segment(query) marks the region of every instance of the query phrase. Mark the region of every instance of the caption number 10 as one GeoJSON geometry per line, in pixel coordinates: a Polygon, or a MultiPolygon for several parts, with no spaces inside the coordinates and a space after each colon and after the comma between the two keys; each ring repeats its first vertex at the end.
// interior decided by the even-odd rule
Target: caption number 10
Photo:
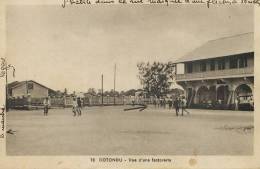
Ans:
{"type": "Polygon", "coordinates": [[[92,158],[91,156],[90,160],[91,162],[95,162],[95,158],[92,158]]]}

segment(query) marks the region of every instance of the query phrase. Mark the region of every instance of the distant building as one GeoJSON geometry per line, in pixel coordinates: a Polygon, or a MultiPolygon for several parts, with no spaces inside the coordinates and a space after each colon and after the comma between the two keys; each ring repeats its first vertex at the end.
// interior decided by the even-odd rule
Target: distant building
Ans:
{"type": "Polygon", "coordinates": [[[24,81],[18,82],[16,81],[9,84],[8,85],[8,96],[14,98],[19,98],[31,96],[29,97],[34,98],[42,98],[54,95],[55,93],[55,91],[39,83],[32,80],[27,80],[29,81],[24,81]]]}
{"type": "Polygon", "coordinates": [[[209,41],[203,45],[189,53],[175,62],[177,66],[176,77],[176,81],[184,88],[188,102],[188,106],[199,107],[211,107],[233,109],[235,108],[235,103],[238,103],[240,108],[246,107],[248,108],[253,106],[254,76],[254,33],[247,33],[209,41]]]}

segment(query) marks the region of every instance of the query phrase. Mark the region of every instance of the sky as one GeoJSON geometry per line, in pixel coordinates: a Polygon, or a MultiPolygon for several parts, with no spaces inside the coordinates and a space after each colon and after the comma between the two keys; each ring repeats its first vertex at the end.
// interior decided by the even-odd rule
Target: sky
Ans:
{"type": "Polygon", "coordinates": [[[248,6],[220,7],[212,7],[209,9],[204,6],[195,5],[171,6],[154,6],[150,5],[128,6],[121,6],[117,5],[107,6],[91,6],[63,8],[59,5],[9,5],[7,8],[7,44],[7,57],[9,62],[16,67],[16,74],[15,78],[10,77],[8,81],[34,80],[55,90],[63,91],[66,87],[69,92],[76,91],[86,91],[90,88],[101,89],[101,74],[104,74],[104,89],[109,90],[113,88],[113,77],[114,65],[117,64],[116,90],[118,91],[141,87],[140,83],[137,77],[138,71],[136,66],[139,61],[149,62],[158,61],[162,62],[173,61],[206,42],[213,39],[254,31],[254,12],[252,7],[248,6]]]}

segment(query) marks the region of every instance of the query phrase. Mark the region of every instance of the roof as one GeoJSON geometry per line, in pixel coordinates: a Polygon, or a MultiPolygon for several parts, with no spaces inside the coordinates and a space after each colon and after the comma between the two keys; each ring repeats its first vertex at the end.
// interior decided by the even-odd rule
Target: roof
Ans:
{"type": "MultiPolygon", "coordinates": [[[[14,85],[10,86],[11,89],[16,88],[20,86],[29,82],[32,82],[37,84],[43,87],[44,88],[48,89],[49,90],[54,91],[54,90],[47,87],[35,81],[31,80],[28,80],[26,81],[17,82],[16,80],[16,85],[14,85]]],[[[9,85],[13,83],[14,82],[10,83],[9,85]]]]}
{"type": "Polygon", "coordinates": [[[180,90],[184,90],[182,86],[176,83],[172,83],[170,87],[170,90],[176,90],[174,89],[180,90]]]}
{"type": "Polygon", "coordinates": [[[21,82],[15,81],[10,83],[9,82],[8,87],[9,89],[19,84],[21,82]]]}
{"type": "Polygon", "coordinates": [[[220,38],[215,40],[211,40],[180,58],[175,61],[175,63],[179,63],[184,62],[199,60],[214,58],[226,56],[235,55],[239,54],[246,53],[254,52],[254,33],[252,32],[248,32],[250,33],[246,33],[232,36],[220,38]]]}

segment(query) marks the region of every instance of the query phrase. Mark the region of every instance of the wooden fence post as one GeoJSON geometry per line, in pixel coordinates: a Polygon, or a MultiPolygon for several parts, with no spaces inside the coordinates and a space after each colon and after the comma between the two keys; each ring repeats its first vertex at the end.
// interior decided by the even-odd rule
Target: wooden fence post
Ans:
{"type": "Polygon", "coordinates": [[[27,109],[30,110],[32,109],[31,96],[32,95],[28,95],[27,98],[27,109]]]}

